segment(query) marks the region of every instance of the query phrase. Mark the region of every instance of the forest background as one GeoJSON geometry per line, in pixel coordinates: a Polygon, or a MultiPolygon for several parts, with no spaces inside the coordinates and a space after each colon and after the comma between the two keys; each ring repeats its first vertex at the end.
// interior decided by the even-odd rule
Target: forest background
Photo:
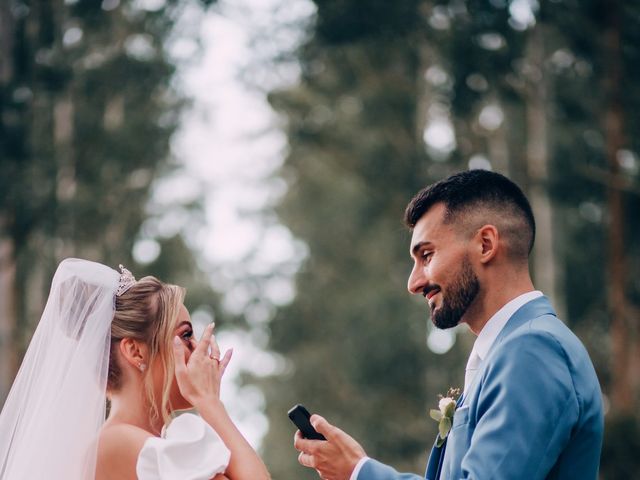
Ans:
{"type": "MultiPolygon", "coordinates": [[[[640,139],[640,1],[611,0],[422,0],[324,0],[306,1],[305,18],[287,16],[288,2],[270,2],[273,22],[254,34],[254,47],[264,54],[238,75],[250,91],[266,100],[275,116],[270,128],[285,136],[276,165],[263,179],[281,192],[246,208],[245,215],[280,232],[290,244],[290,254],[264,268],[258,246],[231,263],[212,260],[202,253],[208,239],[190,237],[207,219],[203,190],[168,181],[183,172],[183,160],[171,143],[194,103],[175,80],[188,61],[171,54],[171,47],[187,36],[198,45],[197,29],[184,27],[184,12],[219,13],[226,2],[186,0],[51,0],[43,2],[0,0],[0,405],[6,396],[42,310],[55,266],[64,257],[79,256],[116,266],[124,262],[139,276],[151,274],[189,288],[187,304],[197,320],[215,317],[221,331],[245,332],[256,358],[274,368],[239,370],[237,398],[257,394],[259,415],[247,418],[265,425],[256,441],[275,479],[313,479],[316,473],[298,466],[292,446],[293,429],[284,412],[295,403],[304,403],[359,439],[370,455],[405,471],[422,472],[437,426],[426,413],[450,386],[460,385],[473,338],[463,327],[446,333],[433,330],[423,300],[406,293],[409,236],[400,219],[410,197],[426,184],[465,168],[487,168],[506,174],[521,185],[530,198],[539,225],[532,265],[536,286],[551,297],[559,313],[587,346],[601,381],[606,409],[605,443],[601,463],[601,479],[640,478],[640,278],[640,139]],[[168,190],[177,190],[177,200],[161,201],[168,190]],[[288,81],[268,82],[273,75],[286,77],[288,81]]],[[[215,152],[206,152],[211,169],[220,161],[215,152]]],[[[243,169],[258,169],[245,157],[243,169]]]]}

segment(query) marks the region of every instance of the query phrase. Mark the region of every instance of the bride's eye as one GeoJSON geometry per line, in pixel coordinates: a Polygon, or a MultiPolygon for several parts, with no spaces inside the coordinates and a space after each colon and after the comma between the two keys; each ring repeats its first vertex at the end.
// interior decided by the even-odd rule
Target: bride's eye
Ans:
{"type": "Polygon", "coordinates": [[[188,341],[189,340],[193,337],[193,330],[186,330],[182,335],[182,337],[183,339],[188,341]]]}

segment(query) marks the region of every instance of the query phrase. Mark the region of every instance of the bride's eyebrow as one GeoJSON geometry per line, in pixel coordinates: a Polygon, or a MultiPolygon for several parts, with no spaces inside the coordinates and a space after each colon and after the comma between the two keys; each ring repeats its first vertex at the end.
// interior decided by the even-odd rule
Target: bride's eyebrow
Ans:
{"type": "Polygon", "coordinates": [[[187,321],[184,321],[182,322],[175,327],[178,328],[179,328],[185,325],[186,325],[192,328],[192,326],[191,322],[187,321]]]}

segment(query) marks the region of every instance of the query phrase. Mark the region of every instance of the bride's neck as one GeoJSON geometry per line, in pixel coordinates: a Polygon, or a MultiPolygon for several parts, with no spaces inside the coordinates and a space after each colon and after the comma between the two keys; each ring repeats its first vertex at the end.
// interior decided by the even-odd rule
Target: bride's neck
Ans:
{"type": "Polygon", "coordinates": [[[152,422],[150,416],[151,409],[142,390],[133,386],[124,387],[117,392],[111,392],[109,396],[110,400],[110,411],[106,423],[110,424],[123,423],[133,425],[148,431],[156,435],[160,434],[162,426],[162,420],[152,422]]]}

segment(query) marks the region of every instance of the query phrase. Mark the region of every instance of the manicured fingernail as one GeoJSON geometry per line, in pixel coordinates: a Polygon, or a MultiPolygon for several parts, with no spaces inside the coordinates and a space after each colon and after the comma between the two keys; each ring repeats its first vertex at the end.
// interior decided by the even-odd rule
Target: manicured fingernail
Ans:
{"type": "Polygon", "coordinates": [[[215,322],[213,322],[208,326],[213,330],[215,327],[215,322]]]}
{"type": "Polygon", "coordinates": [[[178,336],[174,336],[173,341],[174,345],[178,346],[179,345],[181,344],[181,341],[179,337],[178,336]]]}

